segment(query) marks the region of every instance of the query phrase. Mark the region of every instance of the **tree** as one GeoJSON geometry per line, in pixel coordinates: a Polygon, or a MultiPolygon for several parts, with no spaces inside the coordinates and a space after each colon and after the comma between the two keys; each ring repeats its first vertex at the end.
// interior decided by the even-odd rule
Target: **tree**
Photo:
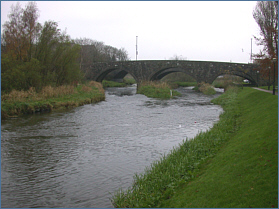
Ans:
{"type": "Polygon", "coordinates": [[[58,85],[68,84],[75,80],[80,80],[81,76],[80,71],[78,64],[78,58],[80,51],[80,47],[72,41],[68,35],[60,30],[57,23],[53,21],[47,21],[44,25],[38,40],[36,55],[36,58],[39,60],[43,67],[41,73],[43,81],[43,85],[53,85],[60,86],[58,85]]]}
{"type": "Polygon", "coordinates": [[[39,17],[38,10],[37,6],[35,2],[28,2],[25,9],[22,9],[19,2],[14,6],[12,5],[11,9],[11,13],[8,15],[9,19],[3,26],[2,43],[5,47],[5,53],[10,55],[14,60],[26,61],[30,61],[32,56],[32,47],[35,41],[40,29],[40,25],[37,21],[38,17],[39,17]]]}
{"type": "Polygon", "coordinates": [[[261,50],[259,54],[255,54],[254,56],[257,60],[257,61],[262,67],[261,71],[264,76],[269,76],[270,68],[274,69],[272,61],[275,57],[276,61],[276,66],[278,66],[278,1],[259,1],[256,6],[253,12],[253,16],[260,29],[260,37],[255,37],[257,44],[263,46],[263,50],[261,50]]]}
{"type": "Polygon", "coordinates": [[[30,61],[32,57],[32,49],[37,40],[41,27],[40,23],[37,22],[39,15],[37,6],[35,2],[28,2],[24,11],[23,12],[22,21],[23,19],[24,25],[24,35],[25,35],[28,42],[28,61],[30,61]]]}

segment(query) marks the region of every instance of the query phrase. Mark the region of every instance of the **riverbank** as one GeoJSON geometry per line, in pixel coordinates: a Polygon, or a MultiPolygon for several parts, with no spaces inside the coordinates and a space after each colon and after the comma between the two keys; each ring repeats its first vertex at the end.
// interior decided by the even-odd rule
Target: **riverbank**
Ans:
{"type": "Polygon", "coordinates": [[[262,92],[249,88],[240,89],[234,88],[226,91],[226,93],[212,101],[222,106],[225,112],[221,115],[218,123],[213,126],[209,131],[201,133],[191,140],[187,140],[178,147],[171,151],[169,155],[162,157],[160,161],[154,163],[142,174],[135,175],[133,186],[126,191],[120,191],[115,194],[113,198],[114,207],[149,207],[182,208],[189,207],[200,208],[209,207],[213,208],[232,207],[261,207],[266,208],[278,206],[278,97],[273,95],[262,92]]]}
{"type": "Polygon", "coordinates": [[[62,86],[55,88],[49,86],[42,89],[41,93],[37,93],[32,87],[29,91],[12,91],[10,94],[2,95],[1,100],[1,119],[5,119],[11,117],[17,117],[24,114],[33,114],[39,112],[47,112],[59,109],[70,108],[80,106],[86,104],[94,103],[105,100],[105,93],[103,88],[101,84],[93,81],[86,84],[75,86],[62,86]]]}

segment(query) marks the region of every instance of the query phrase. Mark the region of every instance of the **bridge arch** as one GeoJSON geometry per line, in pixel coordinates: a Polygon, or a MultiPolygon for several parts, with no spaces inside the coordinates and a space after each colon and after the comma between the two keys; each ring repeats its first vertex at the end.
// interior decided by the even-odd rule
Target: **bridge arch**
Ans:
{"type": "Polygon", "coordinates": [[[258,83],[258,81],[250,75],[244,72],[240,71],[230,70],[232,71],[224,71],[219,73],[214,76],[210,82],[212,84],[219,76],[226,75],[232,75],[242,77],[244,79],[246,79],[250,81],[252,83],[250,84],[257,85],[258,83]]]}
{"type": "Polygon", "coordinates": [[[169,67],[171,68],[167,68],[160,70],[152,75],[150,79],[151,81],[156,80],[160,80],[164,77],[172,73],[175,73],[180,72],[190,76],[196,80],[197,80],[197,79],[194,73],[193,73],[194,71],[190,69],[185,69],[177,67],[169,67]]]}
{"type": "Polygon", "coordinates": [[[131,74],[131,75],[138,83],[137,76],[134,75],[133,71],[129,70],[128,68],[116,65],[113,67],[108,67],[104,69],[99,73],[95,79],[98,82],[102,82],[106,77],[108,75],[113,72],[117,72],[116,73],[113,77],[114,79],[119,80],[124,78],[127,74],[131,74]]]}

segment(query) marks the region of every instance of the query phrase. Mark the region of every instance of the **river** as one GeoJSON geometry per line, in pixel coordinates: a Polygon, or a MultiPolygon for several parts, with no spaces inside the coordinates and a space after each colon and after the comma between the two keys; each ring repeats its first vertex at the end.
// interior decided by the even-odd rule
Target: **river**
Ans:
{"type": "Polygon", "coordinates": [[[210,128],[217,121],[222,110],[221,106],[213,105],[210,100],[220,95],[208,96],[193,91],[189,88],[181,88],[177,89],[183,96],[169,100],[162,100],[152,99],[136,93],[136,87],[128,87],[124,88],[107,88],[106,93],[106,101],[95,104],[87,105],[63,111],[24,116],[19,118],[2,121],[1,128],[1,207],[7,207],[11,208],[22,207],[28,208],[35,207],[42,207],[55,208],[59,207],[76,208],[109,208],[113,207],[110,200],[114,192],[121,188],[126,189],[132,184],[134,173],[141,173],[149,165],[187,138],[192,138],[199,132],[210,128]]]}

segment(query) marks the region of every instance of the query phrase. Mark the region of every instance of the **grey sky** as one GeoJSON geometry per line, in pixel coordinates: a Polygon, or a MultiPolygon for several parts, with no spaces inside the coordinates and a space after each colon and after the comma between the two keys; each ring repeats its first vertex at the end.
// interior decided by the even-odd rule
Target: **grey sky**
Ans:
{"type": "MultiPolygon", "coordinates": [[[[156,59],[160,60],[169,59],[175,55],[192,60],[196,60],[234,62],[241,62],[246,63],[250,61],[251,43],[251,39],[254,35],[259,36],[259,29],[252,15],[253,10],[256,5],[256,1],[38,1],[37,3],[40,14],[39,22],[43,23],[48,20],[57,21],[61,30],[67,29],[67,33],[73,38],[82,38],[84,37],[103,42],[107,45],[119,48],[123,47],[127,50],[131,60],[135,60],[136,40],[136,36],[138,36],[138,60],[149,60],[156,59]]],[[[7,16],[10,11],[10,6],[17,3],[14,1],[1,1],[1,25],[8,19],[7,16]]],[[[258,52],[260,48],[258,47],[253,38],[253,53],[258,52]]],[[[21,1],[22,8],[26,5],[26,1],[21,1]]]]}

